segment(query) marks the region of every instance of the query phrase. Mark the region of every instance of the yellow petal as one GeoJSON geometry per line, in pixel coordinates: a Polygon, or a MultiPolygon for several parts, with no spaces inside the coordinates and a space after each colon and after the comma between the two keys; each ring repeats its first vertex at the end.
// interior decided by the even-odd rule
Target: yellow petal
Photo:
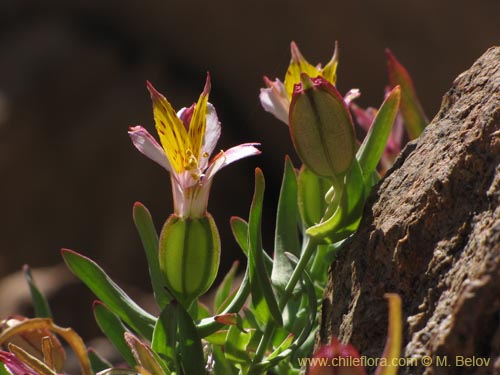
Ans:
{"type": "Polygon", "coordinates": [[[207,106],[208,98],[211,86],[210,80],[210,76],[208,73],[204,89],[197,102],[191,120],[189,127],[189,138],[192,146],[191,150],[197,161],[201,160],[201,151],[206,129],[206,124],[207,106]]]}
{"type": "Polygon", "coordinates": [[[336,74],[338,63],[338,44],[339,43],[335,42],[335,48],[334,53],[331,59],[327,64],[321,71],[321,75],[334,86],[336,83],[336,74]]]}
{"type": "Polygon", "coordinates": [[[147,87],[151,95],[153,103],[153,111],[156,129],[159,135],[161,144],[170,163],[176,173],[183,171],[184,167],[187,163],[186,156],[186,151],[192,148],[188,134],[183,123],[177,116],[176,112],[166,98],[155,89],[150,82],[147,82],[147,87]]]}
{"type": "Polygon", "coordinates": [[[295,42],[291,41],[291,52],[292,58],[284,80],[284,84],[287,92],[290,98],[291,98],[294,86],[296,84],[301,82],[300,74],[304,73],[313,78],[317,77],[321,73],[318,69],[309,63],[302,55],[295,42]]]}

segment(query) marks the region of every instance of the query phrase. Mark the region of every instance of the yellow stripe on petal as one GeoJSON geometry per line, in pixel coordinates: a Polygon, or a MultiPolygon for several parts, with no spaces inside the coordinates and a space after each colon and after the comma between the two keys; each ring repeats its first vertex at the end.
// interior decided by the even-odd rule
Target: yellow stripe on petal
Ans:
{"type": "Polygon", "coordinates": [[[189,139],[190,139],[192,148],[191,149],[192,153],[197,161],[201,160],[201,152],[206,129],[207,106],[209,93],[211,88],[210,77],[208,73],[204,89],[197,102],[191,120],[189,127],[189,139]]]}
{"type": "Polygon", "coordinates": [[[166,98],[155,89],[150,82],[147,82],[147,87],[151,95],[153,103],[153,111],[155,124],[160,140],[161,144],[170,163],[173,169],[176,173],[180,173],[188,162],[187,157],[187,151],[192,149],[191,143],[187,132],[182,122],[177,116],[176,112],[166,98]]]}
{"type": "Polygon", "coordinates": [[[287,92],[290,98],[291,98],[293,91],[294,85],[301,82],[300,74],[304,73],[313,78],[317,77],[321,73],[318,69],[312,65],[304,58],[295,42],[291,42],[291,54],[292,56],[291,61],[285,76],[284,83],[287,92]]]}

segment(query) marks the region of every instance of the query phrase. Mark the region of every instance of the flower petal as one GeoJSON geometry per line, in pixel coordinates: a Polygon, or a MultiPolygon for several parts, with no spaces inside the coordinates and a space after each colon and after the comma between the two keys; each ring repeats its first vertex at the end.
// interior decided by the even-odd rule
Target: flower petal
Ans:
{"type": "Polygon", "coordinates": [[[338,64],[338,42],[335,42],[335,47],[333,55],[331,59],[327,64],[321,71],[321,75],[329,82],[333,85],[335,85],[337,76],[336,77],[336,72],[338,64]]]}
{"type": "Polygon", "coordinates": [[[216,155],[210,163],[209,167],[206,172],[204,179],[204,183],[207,183],[219,170],[228,165],[236,161],[250,156],[257,155],[262,152],[254,146],[259,146],[259,143],[246,143],[231,148],[226,151],[222,151],[216,155]]]}
{"type": "Polygon", "coordinates": [[[210,76],[208,73],[204,89],[199,98],[197,103],[196,103],[189,127],[188,134],[192,147],[191,150],[198,161],[200,160],[203,141],[205,135],[206,127],[206,121],[208,96],[210,91],[211,85],[210,80],[210,76]]]}
{"type": "Polygon", "coordinates": [[[289,97],[291,97],[295,84],[301,83],[301,74],[304,73],[311,77],[315,77],[320,75],[320,71],[306,60],[301,53],[296,43],[292,41],[291,44],[291,54],[292,56],[290,64],[285,77],[284,84],[289,97]]]}
{"type": "Polygon", "coordinates": [[[147,84],[153,103],[153,110],[156,128],[158,132],[162,146],[173,170],[177,173],[181,172],[187,164],[186,155],[186,150],[192,149],[191,143],[184,125],[166,98],[155,89],[148,80],[147,84]]]}
{"type": "Polygon", "coordinates": [[[208,159],[213,152],[221,134],[221,125],[218,118],[215,108],[211,103],[207,103],[206,128],[202,148],[200,165],[200,169],[203,170],[205,169],[208,163],[208,159]]]}
{"type": "Polygon", "coordinates": [[[262,107],[263,106],[264,110],[274,115],[278,119],[288,125],[288,116],[289,112],[290,100],[286,91],[284,84],[278,79],[273,82],[266,77],[264,78],[267,88],[262,88],[259,96],[262,107]]]}
{"type": "Polygon", "coordinates": [[[36,371],[23,362],[12,353],[3,351],[0,350],[0,362],[6,365],[9,369],[14,375],[39,375],[36,371]]]}
{"type": "Polygon", "coordinates": [[[128,133],[135,147],[143,154],[160,165],[168,171],[172,173],[172,168],[166,155],[163,149],[147,130],[141,126],[136,126],[134,127],[130,127],[128,133]]]}

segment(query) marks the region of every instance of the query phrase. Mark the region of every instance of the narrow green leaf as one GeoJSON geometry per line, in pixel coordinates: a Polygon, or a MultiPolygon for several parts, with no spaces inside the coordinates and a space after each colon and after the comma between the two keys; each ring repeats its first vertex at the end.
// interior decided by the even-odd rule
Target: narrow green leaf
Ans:
{"type": "Polygon", "coordinates": [[[0,363],[0,375],[11,375],[11,373],[6,369],[4,364],[2,363],[0,363]]]}
{"type": "Polygon", "coordinates": [[[249,260],[255,266],[254,273],[250,272],[250,281],[252,288],[252,300],[258,309],[262,312],[265,305],[274,321],[280,326],[282,325],[282,316],[272,288],[271,281],[266,268],[265,262],[264,251],[262,247],[261,226],[263,201],[265,185],[264,177],[261,170],[257,168],[255,174],[255,190],[253,200],[251,206],[249,220],[249,251],[250,255],[249,260]],[[254,294],[257,290],[256,285],[258,284],[264,300],[254,294]]]}
{"type": "Polygon", "coordinates": [[[213,345],[223,346],[225,344],[228,331],[227,329],[225,330],[219,330],[214,333],[206,337],[203,339],[213,345]]]}
{"type": "Polygon", "coordinates": [[[401,86],[401,111],[406,129],[408,133],[410,140],[418,137],[425,128],[429,122],[428,118],[425,114],[417,95],[413,82],[406,68],[399,62],[391,51],[387,48],[386,52],[388,73],[391,86],[401,86]]]}
{"type": "Polygon", "coordinates": [[[196,313],[197,319],[198,321],[204,319],[211,317],[212,315],[210,310],[209,307],[199,301],[197,301],[197,306],[196,304],[197,310],[197,315],[196,313]]]}
{"type": "MultiPolygon", "coordinates": [[[[240,286],[237,290],[236,294],[232,300],[228,304],[220,314],[239,312],[244,305],[250,293],[249,272],[248,266],[240,286]]],[[[203,338],[215,332],[223,327],[224,325],[215,321],[213,317],[207,319],[203,319],[197,326],[199,336],[203,338]]]]}
{"type": "Polygon", "coordinates": [[[243,219],[239,217],[233,216],[230,220],[231,229],[234,237],[237,243],[247,258],[248,256],[248,223],[243,219]]]}
{"type": "Polygon", "coordinates": [[[288,252],[299,256],[300,252],[300,246],[298,228],[298,219],[299,215],[297,201],[297,180],[295,171],[292,163],[290,159],[286,156],[283,179],[278,204],[274,248],[274,255],[271,279],[274,285],[282,291],[284,290],[293,272],[293,268],[290,263],[284,252],[288,252]]]}
{"type": "Polygon", "coordinates": [[[178,317],[178,312],[175,306],[176,302],[172,301],[171,303],[167,304],[161,313],[156,324],[153,335],[151,346],[152,350],[159,355],[159,357],[166,361],[166,363],[169,369],[175,369],[175,373],[179,373],[179,367],[175,352],[176,343],[178,339],[177,335],[178,317]]]}
{"type": "Polygon", "coordinates": [[[399,106],[401,94],[400,86],[396,86],[388,95],[382,104],[363,142],[356,155],[362,170],[365,181],[370,179],[378,164],[383,153],[397,114],[399,106]]]}
{"type": "Polygon", "coordinates": [[[235,261],[230,269],[217,289],[214,301],[214,309],[217,314],[223,311],[220,309],[223,304],[229,296],[231,294],[231,290],[234,279],[239,265],[239,261],[235,261]]]}
{"type": "Polygon", "coordinates": [[[137,364],[125,340],[124,335],[127,330],[118,317],[114,314],[103,304],[99,301],[94,301],[93,307],[95,319],[101,330],[115,347],[132,369],[137,364]]]}
{"type": "Polygon", "coordinates": [[[180,360],[181,366],[184,371],[184,374],[195,375],[206,375],[204,358],[203,354],[203,350],[198,332],[194,323],[187,311],[179,303],[175,303],[175,308],[177,309],[178,323],[178,332],[181,339],[179,340],[180,354],[180,360]]]}
{"type": "Polygon", "coordinates": [[[133,219],[137,230],[139,234],[146,254],[149,270],[150,277],[155,298],[155,299],[161,310],[170,300],[170,298],[167,294],[164,287],[165,283],[164,277],[160,269],[158,257],[158,248],[159,238],[157,233],[151,216],[147,208],[139,202],[135,202],[133,209],[133,219]]]}
{"type": "Polygon", "coordinates": [[[112,364],[111,364],[99,355],[94,349],[90,348],[88,350],[88,354],[92,369],[94,373],[96,373],[112,368],[112,364]]]}
{"type": "Polygon", "coordinates": [[[124,336],[127,343],[138,365],[139,365],[151,374],[158,375],[166,375],[167,373],[161,366],[155,353],[141,341],[131,333],[126,332],[124,336]]]}
{"type": "Polygon", "coordinates": [[[243,332],[235,326],[231,326],[228,331],[224,348],[225,358],[232,362],[244,364],[251,364],[251,359],[247,347],[249,343],[251,338],[251,334],[243,332]]]}
{"type": "Polygon", "coordinates": [[[212,350],[213,350],[214,366],[213,371],[214,375],[238,375],[239,371],[233,366],[231,362],[227,360],[221,348],[221,347],[214,346],[212,350]]]}
{"type": "MultiPolygon", "coordinates": [[[[244,254],[248,257],[248,249],[249,245],[248,238],[248,223],[243,219],[239,217],[233,216],[235,217],[231,217],[230,223],[234,238],[242,250],[244,254]]],[[[265,257],[266,269],[271,272],[273,264],[273,259],[266,253],[268,252],[263,251],[264,259],[265,257]]]]}
{"type": "Polygon", "coordinates": [[[34,308],[35,317],[46,318],[51,318],[52,314],[48,302],[45,297],[40,291],[37,286],[32,276],[29,265],[24,265],[23,270],[25,278],[29,286],[30,291],[34,308]]]}
{"type": "Polygon", "coordinates": [[[283,341],[275,350],[275,351],[270,354],[267,358],[267,360],[271,360],[290,347],[294,340],[294,335],[290,333],[283,341]]]}
{"type": "Polygon", "coordinates": [[[96,296],[105,303],[108,308],[129,326],[147,339],[151,341],[154,326],[156,322],[155,318],[140,307],[105,273],[103,269],[90,259],[71,250],[63,249],[62,254],[64,260],[73,273],[88,286],[96,296]]]}

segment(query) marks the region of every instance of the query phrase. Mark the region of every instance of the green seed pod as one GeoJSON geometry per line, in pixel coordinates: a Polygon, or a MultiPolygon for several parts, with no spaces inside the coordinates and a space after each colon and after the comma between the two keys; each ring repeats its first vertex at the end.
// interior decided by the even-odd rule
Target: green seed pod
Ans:
{"type": "Polygon", "coordinates": [[[159,259],[160,267],[165,277],[168,288],[187,309],[191,303],[210,288],[217,274],[220,258],[220,239],[216,225],[211,215],[207,213],[203,218],[182,218],[176,215],[170,216],[163,228],[160,236],[159,249],[159,259]]]}
{"type": "Polygon", "coordinates": [[[290,107],[289,121],[291,136],[296,150],[303,163],[316,174],[325,177],[337,176],[347,171],[355,158],[355,135],[351,117],[342,97],[335,87],[321,77],[313,78],[302,74],[302,83],[295,86],[290,107]]]}

